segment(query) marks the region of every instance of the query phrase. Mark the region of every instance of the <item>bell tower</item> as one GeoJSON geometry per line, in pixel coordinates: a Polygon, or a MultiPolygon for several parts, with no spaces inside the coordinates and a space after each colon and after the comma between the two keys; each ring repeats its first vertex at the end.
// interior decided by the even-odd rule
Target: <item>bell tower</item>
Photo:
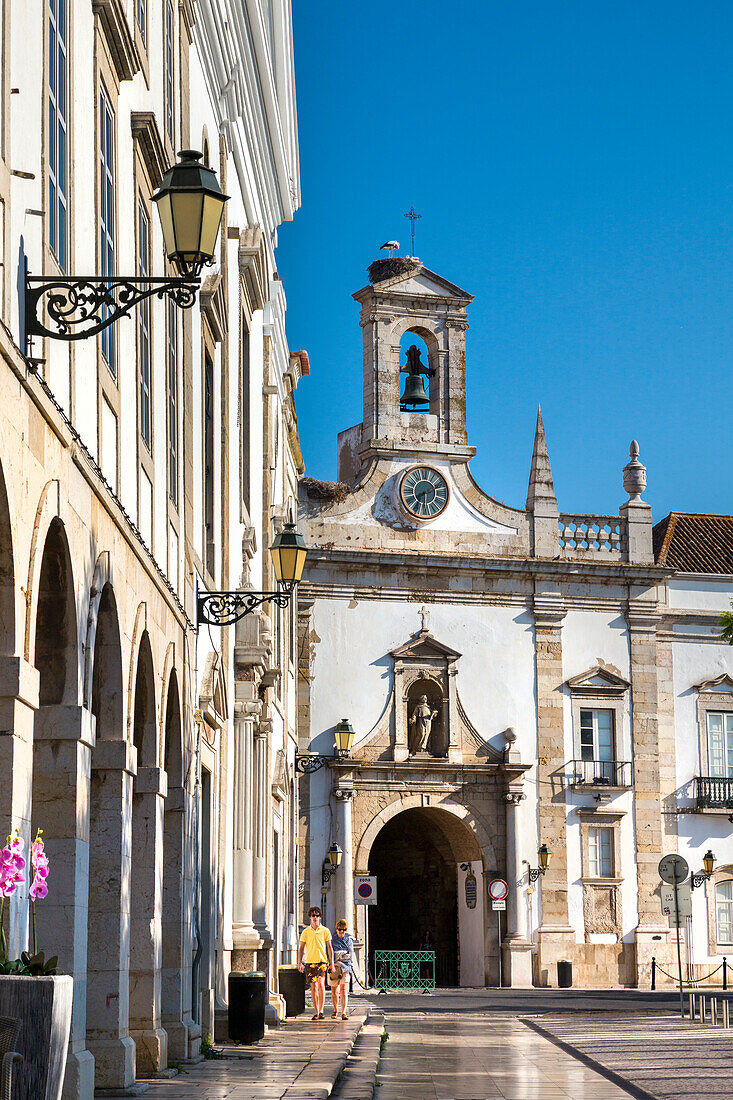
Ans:
{"type": "MultiPolygon", "coordinates": [[[[375,261],[369,268],[369,284],[352,296],[362,305],[360,322],[363,332],[363,420],[359,450],[374,453],[423,452],[466,460],[474,451],[467,446],[465,380],[465,332],[468,326],[466,309],[474,297],[425,267],[417,257],[397,257],[375,261]],[[412,332],[426,344],[428,363],[424,362],[405,336],[412,332]],[[402,402],[403,387],[408,400],[402,402]]],[[[351,448],[357,442],[352,435],[351,448]]]]}

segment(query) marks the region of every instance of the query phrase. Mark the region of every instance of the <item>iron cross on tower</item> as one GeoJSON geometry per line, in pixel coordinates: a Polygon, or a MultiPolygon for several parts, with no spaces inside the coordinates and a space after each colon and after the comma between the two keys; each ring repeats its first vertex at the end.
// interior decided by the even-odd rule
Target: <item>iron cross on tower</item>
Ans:
{"type": "Polygon", "coordinates": [[[416,214],[413,203],[410,211],[403,215],[411,221],[411,226],[412,257],[415,257],[415,221],[423,216],[417,213],[416,214]]]}

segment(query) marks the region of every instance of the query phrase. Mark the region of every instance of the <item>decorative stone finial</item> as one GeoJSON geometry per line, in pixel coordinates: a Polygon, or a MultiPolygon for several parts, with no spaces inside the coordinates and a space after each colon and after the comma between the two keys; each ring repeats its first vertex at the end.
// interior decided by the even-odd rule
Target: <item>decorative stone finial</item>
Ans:
{"type": "Polygon", "coordinates": [[[515,731],[512,727],[508,727],[505,731],[504,736],[508,747],[510,747],[515,743],[517,739],[517,735],[515,731]]]}
{"type": "Polygon", "coordinates": [[[630,460],[623,470],[623,488],[629,495],[630,500],[640,500],[647,484],[647,474],[646,467],[639,461],[639,446],[637,440],[632,440],[630,446],[630,460]]]}

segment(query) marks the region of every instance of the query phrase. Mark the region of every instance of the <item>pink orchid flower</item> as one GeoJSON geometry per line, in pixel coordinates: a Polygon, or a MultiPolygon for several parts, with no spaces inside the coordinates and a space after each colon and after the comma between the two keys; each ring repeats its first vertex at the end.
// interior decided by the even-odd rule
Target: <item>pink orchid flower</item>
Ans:
{"type": "Polygon", "coordinates": [[[36,876],[29,890],[29,896],[34,902],[38,899],[42,899],[46,897],[48,893],[48,888],[45,879],[36,876]]]}

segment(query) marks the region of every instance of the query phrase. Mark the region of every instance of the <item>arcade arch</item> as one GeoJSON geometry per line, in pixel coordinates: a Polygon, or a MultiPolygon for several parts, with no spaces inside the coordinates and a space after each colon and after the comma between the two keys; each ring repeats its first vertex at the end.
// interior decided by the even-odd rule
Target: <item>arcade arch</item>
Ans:
{"type": "Polygon", "coordinates": [[[167,1037],[161,1026],[161,911],[163,884],[163,861],[162,857],[164,802],[166,792],[165,773],[157,764],[157,714],[154,665],[149,634],[143,630],[138,650],[135,678],[133,713],[133,743],[135,747],[137,766],[133,784],[132,813],[132,860],[130,884],[131,897],[136,900],[130,914],[129,1030],[136,1042],[136,1073],[156,1072],[167,1066],[167,1037]]]}
{"type": "Polygon", "coordinates": [[[375,950],[417,950],[426,931],[430,931],[436,955],[436,984],[441,986],[484,985],[484,929],[483,890],[479,890],[475,906],[469,910],[461,893],[464,877],[460,872],[461,865],[471,864],[481,882],[484,854],[476,834],[455,812],[438,807],[415,806],[398,811],[385,822],[370,842],[367,867],[369,874],[377,876],[379,904],[368,910],[368,938],[371,970],[376,979],[373,962],[375,950]]]}

